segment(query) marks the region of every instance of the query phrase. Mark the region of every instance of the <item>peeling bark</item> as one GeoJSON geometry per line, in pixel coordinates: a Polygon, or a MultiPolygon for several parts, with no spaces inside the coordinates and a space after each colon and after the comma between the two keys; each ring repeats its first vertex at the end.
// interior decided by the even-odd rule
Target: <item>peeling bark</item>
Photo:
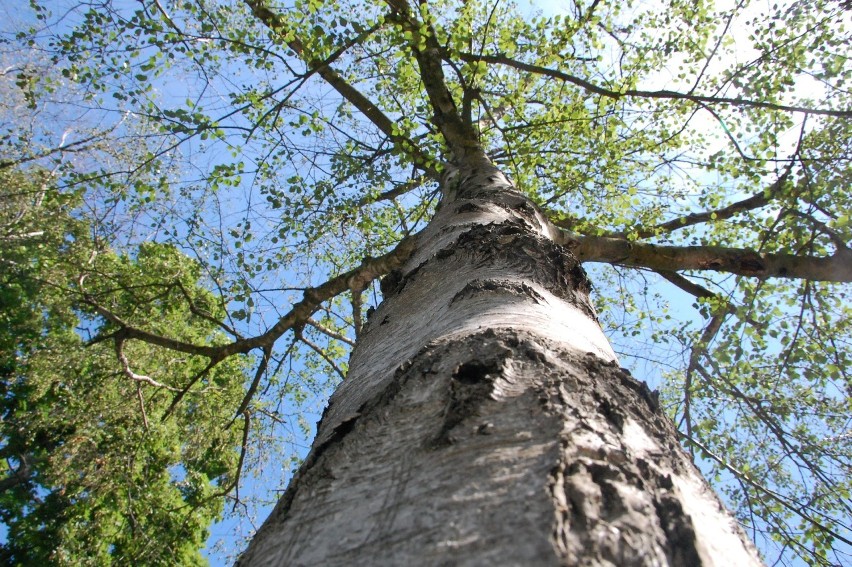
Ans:
{"type": "Polygon", "coordinates": [[[681,449],[673,426],[660,410],[656,394],[620,368],[589,303],[589,282],[576,257],[558,242],[558,231],[496,169],[480,162],[477,167],[456,172],[445,180],[445,203],[419,239],[408,263],[382,280],[385,300],[365,324],[350,363],[349,375],[329,401],[310,455],[240,561],[240,565],[757,565],[757,554],[681,449]]]}

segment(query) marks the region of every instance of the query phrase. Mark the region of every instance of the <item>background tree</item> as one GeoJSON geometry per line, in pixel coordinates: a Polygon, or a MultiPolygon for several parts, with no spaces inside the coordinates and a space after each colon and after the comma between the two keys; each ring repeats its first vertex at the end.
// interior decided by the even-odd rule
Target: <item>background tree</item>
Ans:
{"type": "MultiPolygon", "coordinates": [[[[95,296],[81,297],[131,343],[202,357],[212,369],[233,355],[256,355],[256,368],[243,400],[232,409],[266,437],[282,432],[283,399],[301,400],[282,373],[295,360],[291,376],[309,378],[308,389],[320,393],[347,371],[345,355],[363,323],[362,305],[380,294],[370,283],[405,261],[407,237],[422,229],[436,202],[435,182],[461,141],[475,139],[493,161],[563,229],[564,240],[591,269],[598,312],[623,362],[662,386],[664,401],[686,442],[767,554],[841,564],[849,550],[849,385],[848,368],[849,194],[848,13],[843,2],[792,2],[772,7],[671,2],[659,7],[594,1],[535,16],[529,9],[499,2],[370,3],[271,3],[249,0],[236,6],[211,2],[71,5],[68,12],[33,4],[38,21],[9,45],[42,51],[86,96],[76,102],[111,140],[136,139],[131,168],[82,164],[57,151],[31,151],[39,136],[22,143],[5,137],[9,163],[61,163],[59,191],[76,190],[118,250],[146,239],[174,243],[200,263],[203,280],[227,308],[228,343],[184,339],[146,320],[130,320],[95,296]],[[681,307],[682,292],[692,296],[700,318],[694,319],[681,307]],[[312,371],[320,367],[333,379],[328,383],[312,371]],[[136,120],[157,131],[136,130],[136,120]]],[[[31,108],[41,77],[19,71],[13,75],[24,107],[31,108]]],[[[181,392],[193,388],[204,372],[182,381],[181,392]]],[[[179,391],[173,407],[186,403],[179,391]]]]}
{"type": "Polygon", "coordinates": [[[8,467],[1,486],[2,518],[10,533],[0,552],[4,564],[101,565],[126,562],[198,564],[210,522],[220,516],[225,494],[233,489],[241,435],[238,427],[227,427],[232,416],[226,409],[244,389],[239,361],[229,361],[214,369],[169,421],[158,419],[181,384],[203,368],[203,361],[140,345],[126,345],[115,327],[98,319],[96,311],[78,302],[81,288],[133,319],[156,322],[162,331],[186,340],[215,340],[216,316],[221,312],[212,295],[197,286],[198,266],[168,244],[143,244],[130,259],[91,242],[91,224],[71,216],[78,203],[73,195],[56,195],[48,173],[28,177],[8,168],[2,171],[3,230],[0,254],[3,276],[2,315],[2,455],[8,467]],[[157,368],[166,378],[163,383],[132,371],[128,359],[157,368]]]}

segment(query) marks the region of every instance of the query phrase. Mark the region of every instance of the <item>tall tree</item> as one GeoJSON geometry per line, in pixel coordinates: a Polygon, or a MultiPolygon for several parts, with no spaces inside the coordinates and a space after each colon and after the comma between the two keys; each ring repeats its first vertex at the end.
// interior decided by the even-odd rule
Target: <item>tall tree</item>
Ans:
{"type": "MultiPolygon", "coordinates": [[[[740,521],[767,554],[822,564],[843,563],[850,553],[849,342],[848,282],[852,279],[849,225],[849,15],[844,3],[824,1],[758,6],[670,1],[661,6],[594,1],[540,14],[504,2],[245,1],[237,6],[204,0],[171,4],[155,1],[134,5],[105,1],[78,7],[56,19],[36,2],[33,33],[18,36],[49,53],[59,70],[87,93],[82,104],[116,137],[133,137],[125,116],[155,125],[134,170],[72,168],[62,179],[66,187],[79,187],[93,212],[109,201],[114,237],[128,244],[143,238],[174,242],[198,259],[209,284],[229,308],[227,343],[182,337],[144,317],[131,319],[83,287],[78,297],[115,329],[122,345],[142,344],[207,360],[176,392],[167,413],[188,403],[185,394],[230,357],[257,354],[254,375],[234,413],[261,431],[281,424],[287,361],[303,376],[320,369],[345,378],[330,401],[304,464],[243,560],[349,563],[370,558],[477,561],[748,563],[755,554],[699,477],[693,459],[717,482],[740,521]],[[646,362],[662,385],[659,396],[620,368],[646,362]],[[685,293],[693,297],[699,320],[664,305],[685,293]],[[583,263],[597,289],[593,305],[583,263]]],[[[10,163],[40,163],[68,152],[33,151],[9,138],[10,163]]],[[[39,79],[18,71],[15,82],[26,104],[39,79]]]]}

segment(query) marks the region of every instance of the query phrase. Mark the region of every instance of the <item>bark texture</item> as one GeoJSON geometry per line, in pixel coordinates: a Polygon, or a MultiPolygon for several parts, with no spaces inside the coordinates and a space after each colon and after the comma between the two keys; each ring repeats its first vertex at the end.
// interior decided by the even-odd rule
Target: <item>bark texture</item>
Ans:
{"type": "Polygon", "coordinates": [[[576,257],[557,243],[558,230],[491,165],[483,161],[444,179],[445,202],[429,227],[418,238],[416,249],[406,265],[383,280],[384,301],[364,327],[351,360],[349,375],[332,397],[306,462],[239,562],[243,565],[759,565],[754,549],[681,450],[673,427],[658,407],[656,395],[621,369],[598,324],[588,296],[590,284],[576,257]]]}

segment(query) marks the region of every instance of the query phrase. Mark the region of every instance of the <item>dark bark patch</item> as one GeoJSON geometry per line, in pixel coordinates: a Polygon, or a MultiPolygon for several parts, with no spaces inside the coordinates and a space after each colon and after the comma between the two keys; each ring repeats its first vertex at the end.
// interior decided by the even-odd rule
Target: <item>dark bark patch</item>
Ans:
{"type": "Polygon", "coordinates": [[[473,361],[460,365],[452,377],[450,384],[450,398],[444,416],[442,425],[433,445],[437,447],[454,443],[452,431],[467,418],[477,415],[477,410],[481,403],[489,397],[493,389],[493,382],[496,377],[495,370],[499,370],[492,364],[477,361],[473,361]]]}
{"type": "Polygon", "coordinates": [[[576,257],[566,248],[531,232],[526,223],[520,219],[512,219],[500,223],[474,226],[460,235],[454,245],[448,248],[456,254],[462,253],[478,265],[504,266],[528,280],[536,282],[555,295],[577,306],[593,319],[597,319],[588,297],[591,287],[590,281],[576,257]]]}
{"type": "Polygon", "coordinates": [[[685,513],[681,504],[675,496],[669,493],[662,492],[654,502],[654,506],[661,526],[666,535],[667,546],[666,553],[670,565],[677,567],[689,567],[702,564],[701,557],[696,548],[696,534],[689,515],[685,513]]]}
{"type": "Polygon", "coordinates": [[[460,365],[453,375],[452,378],[462,384],[470,385],[479,383],[493,378],[491,374],[498,370],[493,364],[489,364],[478,361],[472,361],[467,363],[460,365]]]}
{"type": "Polygon", "coordinates": [[[622,384],[634,391],[638,393],[641,397],[648,405],[653,412],[658,412],[660,408],[659,395],[659,391],[650,389],[646,382],[637,380],[630,375],[629,371],[620,368],[619,376],[622,384]]]}
{"type": "Polygon", "coordinates": [[[393,270],[380,280],[380,289],[384,297],[389,297],[394,295],[401,291],[404,286],[404,284],[401,270],[393,270]]]}
{"type": "Polygon", "coordinates": [[[523,354],[529,359],[534,362],[539,363],[548,363],[547,358],[544,352],[537,348],[531,347],[533,346],[529,346],[523,350],[523,354]]]}
{"type": "Polygon", "coordinates": [[[620,411],[616,408],[608,398],[603,398],[599,399],[598,408],[600,412],[609,422],[613,424],[619,433],[623,433],[624,417],[620,411]]]}
{"type": "Polygon", "coordinates": [[[463,202],[457,207],[456,212],[459,214],[472,213],[476,213],[485,210],[480,206],[470,201],[463,202]]]}
{"type": "Polygon", "coordinates": [[[481,294],[490,293],[503,293],[511,295],[530,297],[538,303],[544,303],[544,298],[533,288],[526,283],[507,280],[489,279],[483,279],[470,282],[451,299],[450,304],[454,303],[459,300],[481,294]]]}
{"type": "Polygon", "coordinates": [[[765,264],[763,262],[758,256],[754,258],[745,258],[740,262],[740,267],[742,271],[747,272],[758,274],[765,272],[766,270],[765,264]]]}
{"type": "MultiPolygon", "coordinates": [[[[432,444],[435,448],[454,443],[453,430],[467,418],[476,416],[480,405],[489,398],[494,389],[494,382],[502,374],[506,358],[513,355],[513,351],[505,346],[505,341],[498,339],[497,341],[485,340],[474,348],[474,353],[480,356],[457,366],[451,376],[449,398],[444,414],[442,425],[432,444]]],[[[483,339],[496,338],[496,333],[490,329],[480,335],[483,339]]],[[[476,433],[484,434],[480,426],[476,433]]]]}
{"type": "Polygon", "coordinates": [[[306,462],[309,460],[314,463],[318,461],[326,449],[338,443],[348,434],[353,430],[358,419],[361,415],[360,411],[339,423],[334,429],[330,437],[324,442],[313,449],[306,462]]]}

